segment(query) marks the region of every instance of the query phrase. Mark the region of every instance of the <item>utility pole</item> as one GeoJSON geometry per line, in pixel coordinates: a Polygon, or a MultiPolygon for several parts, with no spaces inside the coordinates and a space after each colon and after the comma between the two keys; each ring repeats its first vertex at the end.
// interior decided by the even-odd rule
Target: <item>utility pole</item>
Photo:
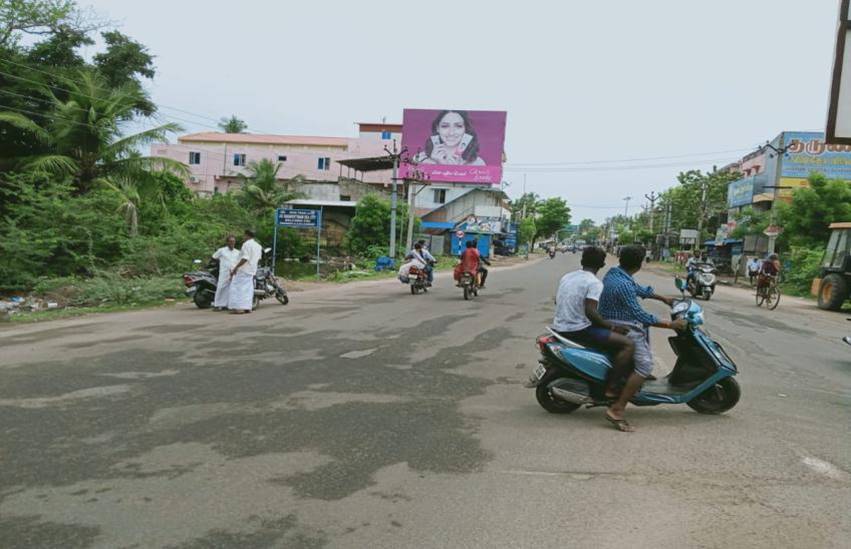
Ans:
{"type": "Polygon", "coordinates": [[[423,184],[418,191],[415,191],[415,184],[425,179],[425,174],[416,169],[414,172],[407,174],[412,177],[406,179],[408,186],[408,223],[406,245],[406,251],[413,250],[413,237],[414,223],[416,215],[415,209],[416,195],[427,187],[423,184]]]}
{"type": "Polygon", "coordinates": [[[397,177],[401,156],[407,152],[407,148],[403,148],[402,150],[398,150],[394,138],[391,150],[385,145],[384,150],[393,161],[391,193],[391,216],[389,246],[389,257],[395,260],[396,252],[396,229],[397,207],[398,196],[397,189],[398,177],[397,177]]]}
{"type": "Polygon", "coordinates": [[[659,199],[659,195],[656,194],[653,190],[650,195],[644,194],[645,198],[650,202],[650,230],[652,234],[654,231],[654,224],[655,206],[655,202],[659,199]]]}
{"type": "Polygon", "coordinates": [[[701,181],[701,194],[698,223],[698,241],[695,246],[695,251],[702,246],[703,240],[703,233],[702,235],[703,227],[705,222],[707,206],[707,202],[706,198],[708,186],[708,181],[701,181]]]}
{"type": "Polygon", "coordinates": [[[629,202],[632,198],[631,196],[628,196],[623,198],[624,202],[625,200],[625,212],[624,216],[627,217],[628,217],[628,210],[629,202]]]}

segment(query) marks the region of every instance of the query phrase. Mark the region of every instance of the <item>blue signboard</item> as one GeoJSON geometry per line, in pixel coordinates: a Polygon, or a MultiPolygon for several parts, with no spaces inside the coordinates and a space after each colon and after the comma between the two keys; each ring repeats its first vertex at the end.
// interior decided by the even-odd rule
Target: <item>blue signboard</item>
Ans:
{"type": "Polygon", "coordinates": [[[299,209],[281,208],[276,210],[276,225],[285,227],[296,228],[304,228],[309,229],[318,227],[320,220],[320,211],[312,209],[299,209]]]}
{"type": "Polygon", "coordinates": [[[738,207],[751,204],[754,193],[754,177],[748,177],[732,182],[728,186],[727,194],[728,202],[728,207],[738,207]]]}
{"type": "Polygon", "coordinates": [[[807,178],[811,172],[819,172],[829,178],[851,180],[851,145],[841,145],[825,144],[823,132],[784,132],[784,145],[788,147],[786,156],[781,159],[781,169],[780,178],[807,178]]]}

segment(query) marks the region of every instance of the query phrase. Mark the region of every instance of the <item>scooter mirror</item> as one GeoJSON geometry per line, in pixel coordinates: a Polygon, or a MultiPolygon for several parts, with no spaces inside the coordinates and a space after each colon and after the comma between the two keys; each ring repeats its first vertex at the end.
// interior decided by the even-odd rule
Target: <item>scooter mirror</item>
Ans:
{"type": "Polygon", "coordinates": [[[266,248],[262,251],[265,253],[267,253],[271,252],[272,248],[266,248]]]}
{"type": "Polygon", "coordinates": [[[675,281],[675,286],[679,291],[683,292],[686,288],[686,284],[684,280],[676,276],[675,281]]]}

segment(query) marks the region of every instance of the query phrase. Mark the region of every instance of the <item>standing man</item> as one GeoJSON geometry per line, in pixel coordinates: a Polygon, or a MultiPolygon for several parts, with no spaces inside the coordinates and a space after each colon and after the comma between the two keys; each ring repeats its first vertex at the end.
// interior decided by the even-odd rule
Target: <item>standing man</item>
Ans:
{"type": "Polygon", "coordinates": [[[761,262],[755,255],[747,262],[747,272],[750,284],[752,286],[754,285],[754,281],[759,273],[761,266],[761,262]]]}
{"type": "Polygon", "coordinates": [[[603,318],[615,325],[623,326],[629,329],[628,337],[632,339],[635,345],[634,354],[634,368],[618,398],[607,410],[605,416],[619,431],[630,432],[634,430],[626,420],[624,414],[627,404],[644,382],[651,375],[654,363],[649,344],[649,326],[679,330],[683,330],[688,326],[685,318],[672,321],[663,320],[644,310],[638,302],[638,298],[649,298],[661,301],[670,306],[673,300],[655,294],[652,288],[638,285],[632,277],[641,267],[646,253],[642,246],[624,246],[619,257],[619,266],[611,268],[603,280],[603,291],[600,298],[599,311],[603,318]]]}
{"type": "Polygon", "coordinates": [[[240,255],[239,251],[235,249],[236,241],[235,236],[229,235],[226,239],[226,246],[220,248],[212,254],[212,258],[219,261],[219,270],[218,279],[213,308],[214,311],[221,311],[227,308],[229,296],[229,290],[231,279],[230,273],[232,268],[236,265],[240,255]]]}
{"type": "Polygon", "coordinates": [[[262,253],[262,246],[254,240],[254,232],[249,229],[245,229],[245,240],[242,245],[238,262],[231,270],[231,280],[229,294],[228,306],[232,314],[243,314],[250,313],[253,305],[254,291],[254,278],[262,253]]]}

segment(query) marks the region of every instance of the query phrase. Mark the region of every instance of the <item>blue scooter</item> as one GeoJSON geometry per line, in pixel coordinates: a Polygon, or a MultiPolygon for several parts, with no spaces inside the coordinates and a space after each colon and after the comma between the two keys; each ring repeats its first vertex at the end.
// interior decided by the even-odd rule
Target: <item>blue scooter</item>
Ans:
{"type": "MultiPolygon", "coordinates": [[[[719,414],[734,408],[740,397],[740,388],[734,377],[738,371],[736,365],[719,344],[700,328],[703,323],[703,310],[695,301],[684,298],[674,302],[671,311],[672,319],[686,318],[689,328],[668,340],[678,358],[670,374],[663,379],[645,382],[630,402],[638,406],[650,406],[662,404],[685,404],[701,414],[719,414]]],[[[542,356],[526,387],[535,388],[537,401],[547,411],[553,413],[570,413],[581,407],[606,406],[611,402],[604,395],[606,374],[612,366],[607,354],[587,348],[563,337],[549,327],[549,334],[538,337],[537,344],[542,356]]],[[[686,282],[678,278],[675,284],[682,294],[686,287],[686,282]]]]}

